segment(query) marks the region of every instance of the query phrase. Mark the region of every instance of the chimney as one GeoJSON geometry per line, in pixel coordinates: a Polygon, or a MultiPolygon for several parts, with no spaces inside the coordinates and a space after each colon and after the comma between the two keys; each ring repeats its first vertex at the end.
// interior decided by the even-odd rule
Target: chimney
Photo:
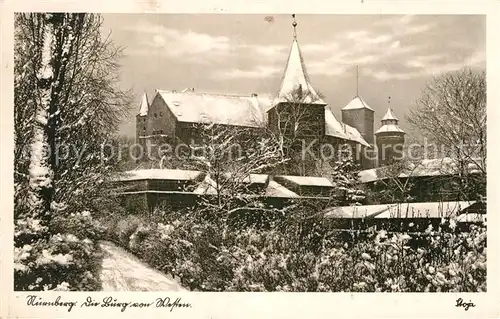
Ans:
{"type": "Polygon", "coordinates": [[[177,93],[177,91],[176,90],[172,90],[172,93],[177,93]]]}
{"type": "Polygon", "coordinates": [[[257,93],[253,93],[252,92],[251,97],[258,97],[258,94],[257,93]]]}

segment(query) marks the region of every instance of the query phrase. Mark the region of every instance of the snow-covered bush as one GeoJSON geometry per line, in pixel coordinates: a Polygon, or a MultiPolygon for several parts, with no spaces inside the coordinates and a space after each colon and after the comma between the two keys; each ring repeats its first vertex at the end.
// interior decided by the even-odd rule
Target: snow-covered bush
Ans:
{"type": "Polygon", "coordinates": [[[15,230],[14,265],[15,290],[50,290],[55,289],[80,290],[97,290],[101,287],[97,277],[100,261],[96,240],[98,236],[94,230],[92,217],[88,211],[63,217],[58,217],[52,220],[49,227],[41,227],[39,221],[31,219],[16,221],[15,230]]]}
{"type": "Polygon", "coordinates": [[[318,247],[312,250],[301,235],[299,224],[288,217],[279,228],[263,229],[252,228],[231,229],[224,238],[221,233],[222,225],[216,219],[208,220],[193,212],[165,214],[161,222],[144,219],[131,237],[128,248],[143,260],[159,270],[180,277],[183,285],[193,290],[212,291],[357,291],[379,292],[438,291],[473,292],[486,290],[486,226],[474,226],[467,232],[458,233],[430,230],[424,233],[392,233],[382,230],[377,232],[361,233],[357,231],[341,234],[324,229],[318,247]]]}

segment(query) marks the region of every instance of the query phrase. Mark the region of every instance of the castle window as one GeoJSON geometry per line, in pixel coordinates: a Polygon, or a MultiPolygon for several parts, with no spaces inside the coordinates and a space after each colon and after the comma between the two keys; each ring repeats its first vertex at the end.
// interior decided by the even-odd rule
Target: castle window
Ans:
{"type": "Polygon", "coordinates": [[[160,111],[160,117],[164,116],[163,115],[162,111],[161,113],[160,111]]]}
{"type": "Polygon", "coordinates": [[[154,113],[154,117],[157,118],[157,113],[154,113]]]}
{"type": "Polygon", "coordinates": [[[146,131],[146,127],[143,127],[143,131],[146,131]]]}

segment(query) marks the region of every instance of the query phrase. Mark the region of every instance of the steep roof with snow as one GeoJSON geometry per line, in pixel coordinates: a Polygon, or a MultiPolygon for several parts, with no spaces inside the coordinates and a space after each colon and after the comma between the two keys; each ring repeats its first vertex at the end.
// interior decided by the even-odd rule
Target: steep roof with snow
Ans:
{"type": "Polygon", "coordinates": [[[361,134],[357,129],[346,124],[342,124],[345,126],[345,130],[346,134],[347,135],[349,140],[356,142],[367,147],[370,147],[370,143],[369,145],[364,139],[361,134]]]}
{"type": "Polygon", "coordinates": [[[382,121],[393,120],[397,121],[399,120],[394,114],[392,109],[390,108],[389,107],[386,113],[382,119],[382,121]]]}
{"type": "Polygon", "coordinates": [[[328,107],[325,107],[325,135],[335,137],[346,140],[353,141],[362,145],[366,146],[370,146],[364,139],[357,129],[339,121],[337,119],[328,107]]]}
{"type": "Polygon", "coordinates": [[[287,62],[281,82],[280,88],[275,100],[274,104],[289,101],[297,90],[301,90],[304,99],[301,103],[318,104],[326,104],[314,89],[311,84],[306,69],[303,57],[296,39],[294,38],[290,51],[287,62]]]}
{"type": "Polygon", "coordinates": [[[337,120],[337,119],[331,110],[327,107],[325,109],[325,133],[326,135],[335,137],[343,139],[349,139],[345,132],[345,124],[344,124],[337,120]]]}
{"type": "Polygon", "coordinates": [[[373,111],[375,111],[359,96],[355,96],[344,108],[343,106],[342,111],[348,110],[363,109],[367,109],[373,111]]]}
{"type": "Polygon", "coordinates": [[[381,121],[382,122],[382,126],[375,132],[375,134],[391,132],[398,133],[406,133],[399,127],[398,123],[398,119],[394,114],[392,109],[388,107],[388,109],[381,121]]]}
{"type": "Polygon", "coordinates": [[[179,122],[200,123],[210,123],[254,127],[260,127],[265,121],[265,110],[267,106],[263,100],[255,96],[244,96],[204,93],[189,91],[183,92],[156,90],[175,116],[179,122]]]}
{"type": "Polygon", "coordinates": [[[142,116],[146,116],[148,113],[149,104],[146,93],[144,93],[141,100],[139,115],[142,116]]]}

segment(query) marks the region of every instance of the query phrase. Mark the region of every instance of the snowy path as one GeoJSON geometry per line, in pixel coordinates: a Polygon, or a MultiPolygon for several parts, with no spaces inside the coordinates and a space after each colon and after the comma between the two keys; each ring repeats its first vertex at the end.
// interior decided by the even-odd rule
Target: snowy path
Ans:
{"type": "Polygon", "coordinates": [[[153,269],[125,250],[109,242],[103,241],[100,245],[104,253],[102,268],[100,276],[102,283],[103,291],[188,291],[183,287],[173,278],[153,269]]]}

